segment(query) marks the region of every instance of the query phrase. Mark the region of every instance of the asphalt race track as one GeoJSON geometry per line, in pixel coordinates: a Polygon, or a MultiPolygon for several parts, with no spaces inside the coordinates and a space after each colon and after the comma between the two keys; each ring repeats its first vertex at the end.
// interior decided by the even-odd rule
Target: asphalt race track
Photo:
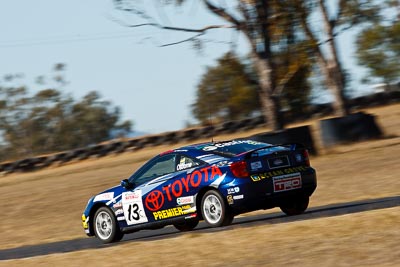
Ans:
{"type": "MultiPolygon", "coordinates": [[[[336,216],[373,210],[382,209],[400,206],[400,196],[395,196],[376,199],[372,199],[345,203],[335,204],[325,206],[311,207],[305,213],[301,215],[289,217],[280,212],[254,216],[240,216],[234,219],[232,225],[220,228],[208,228],[205,223],[201,222],[192,232],[201,233],[223,231],[228,231],[236,227],[250,227],[263,225],[284,223],[319,218],[336,216]]],[[[131,234],[126,234],[121,242],[107,245],[102,244],[95,238],[85,237],[82,229],[83,238],[36,245],[26,246],[10,249],[0,250],[0,260],[18,259],[58,253],[63,253],[77,251],[85,249],[90,249],[103,248],[109,246],[117,246],[122,243],[129,242],[144,242],[152,240],[157,240],[175,237],[186,233],[178,232],[173,226],[169,226],[162,229],[156,230],[146,230],[131,234]]]]}

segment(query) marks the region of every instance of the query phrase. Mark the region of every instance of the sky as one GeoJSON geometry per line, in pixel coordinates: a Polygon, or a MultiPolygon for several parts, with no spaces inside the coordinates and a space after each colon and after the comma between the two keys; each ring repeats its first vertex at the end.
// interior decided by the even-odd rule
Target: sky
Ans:
{"type": "MultiPolygon", "coordinates": [[[[55,63],[66,63],[64,75],[68,83],[62,90],[77,99],[94,90],[99,92],[104,100],[109,100],[113,105],[121,107],[123,120],[131,120],[135,131],[155,134],[183,129],[188,122],[195,122],[190,107],[196,99],[196,88],[207,67],[216,64],[216,60],[232,48],[232,41],[235,45],[234,50],[241,55],[247,55],[248,46],[242,37],[233,30],[225,29],[210,31],[205,37],[206,41],[201,51],[194,49],[192,43],[188,42],[173,46],[161,47],[161,45],[181,41],[194,35],[165,31],[150,27],[130,28],[124,25],[142,23],[137,16],[122,13],[116,10],[111,0],[0,0],[0,79],[9,74],[25,74],[21,82],[33,92],[45,88],[35,83],[36,76],[52,76],[55,63]]],[[[188,25],[193,28],[201,28],[207,24],[226,24],[205,10],[199,0],[182,8],[160,7],[157,0],[138,0],[138,6],[153,16],[161,23],[174,26],[188,25]]],[[[361,78],[362,70],[356,66],[351,43],[353,33],[349,32],[341,35],[339,51],[345,67],[350,70],[355,83],[361,78]]]]}

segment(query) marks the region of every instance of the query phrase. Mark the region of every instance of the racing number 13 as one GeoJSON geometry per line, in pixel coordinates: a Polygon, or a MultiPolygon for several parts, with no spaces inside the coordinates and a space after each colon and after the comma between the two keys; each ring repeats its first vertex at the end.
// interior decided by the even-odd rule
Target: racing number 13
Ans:
{"type": "Polygon", "coordinates": [[[129,205],[128,212],[128,219],[131,220],[131,219],[134,220],[138,220],[140,219],[139,208],[138,204],[134,203],[134,204],[129,205]]]}
{"type": "Polygon", "coordinates": [[[130,225],[146,222],[148,221],[145,212],[142,201],[142,195],[140,190],[132,192],[124,192],[122,195],[122,203],[124,215],[127,224],[130,225]]]}

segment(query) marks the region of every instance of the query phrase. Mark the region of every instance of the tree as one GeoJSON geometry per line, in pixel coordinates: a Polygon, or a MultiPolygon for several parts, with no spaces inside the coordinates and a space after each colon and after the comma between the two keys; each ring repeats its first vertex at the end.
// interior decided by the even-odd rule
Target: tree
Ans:
{"type": "Polygon", "coordinates": [[[388,85],[392,84],[398,81],[400,76],[400,22],[400,0],[396,0],[394,1],[386,1],[387,7],[382,11],[386,14],[383,19],[373,25],[373,26],[363,30],[357,39],[357,57],[360,64],[368,68],[370,76],[381,79],[388,85]],[[391,16],[387,14],[392,14],[391,16]]]}
{"type": "Polygon", "coordinates": [[[336,12],[330,12],[326,0],[309,0],[301,1],[297,1],[297,14],[305,33],[310,41],[311,46],[321,71],[325,78],[325,83],[327,87],[333,94],[335,98],[333,105],[336,115],[341,116],[349,114],[349,109],[346,103],[345,92],[345,78],[344,71],[338,56],[337,47],[337,37],[341,32],[357,25],[368,22],[376,21],[379,8],[375,5],[373,0],[341,0],[337,1],[336,12]],[[321,13],[323,27],[321,30],[318,23],[313,22],[313,12],[317,6],[321,13]],[[325,39],[318,38],[317,32],[322,30],[323,34],[321,37],[325,39]],[[322,46],[326,44],[326,49],[322,46]]]}
{"type": "MultiPolygon", "coordinates": [[[[144,23],[132,24],[123,23],[124,26],[133,27],[153,26],[165,30],[182,31],[194,33],[193,37],[171,44],[176,44],[188,41],[193,41],[200,42],[199,37],[211,30],[219,28],[229,28],[234,29],[242,33],[250,44],[252,61],[259,80],[259,88],[258,93],[262,111],[270,128],[274,130],[282,129],[285,124],[281,111],[281,96],[287,84],[291,79],[299,70],[303,69],[299,61],[295,65],[292,61],[287,64],[287,71],[282,79],[278,79],[276,71],[276,63],[274,60],[274,54],[279,53],[282,47],[287,47],[293,44],[289,40],[294,40],[303,36],[294,34],[296,29],[290,25],[297,25],[294,21],[297,18],[291,14],[295,13],[293,0],[277,1],[249,0],[235,1],[234,8],[229,10],[222,5],[215,4],[211,1],[207,0],[202,1],[206,9],[222,19],[228,24],[224,25],[209,25],[202,28],[195,29],[186,27],[177,27],[164,25],[158,22],[153,18],[135,6],[135,1],[127,0],[114,0],[117,9],[134,14],[146,21],[144,23]]],[[[179,5],[187,1],[184,0],[175,0],[168,3],[175,3],[179,5]]],[[[294,55],[297,50],[293,50],[294,55]]]]}
{"type": "MultiPolygon", "coordinates": [[[[260,85],[259,96],[263,113],[270,127],[275,130],[283,128],[285,123],[281,112],[281,97],[288,83],[298,71],[304,69],[300,59],[296,64],[292,61],[287,66],[287,71],[284,78],[278,78],[276,55],[296,43],[291,41],[295,40],[309,44],[307,48],[300,46],[292,50],[292,55],[307,54],[309,49],[316,60],[325,78],[325,84],[332,92],[336,100],[333,104],[337,116],[347,115],[349,110],[346,104],[345,91],[345,75],[337,51],[337,35],[341,32],[354,26],[375,20],[378,8],[372,0],[337,0],[336,12],[329,12],[328,1],[324,0],[243,0],[215,3],[216,1],[206,0],[202,1],[207,10],[225,21],[228,25],[209,25],[202,28],[194,29],[186,27],[176,27],[163,25],[143,11],[136,8],[133,0],[114,0],[118,9],[124,11],[132,13],[146,21],[143,23],[124,25],[132,27],[152,26],[165,30],[192,32],[195,36],[164,46],[190,41],[200,42],[199,38],[208,31],[219,28],[230,28],[235,29],[243,34],[250,45],[250,51],[260,85]],[[323,27],[319,27],[321,23],[313,23],[312,20],[318,7],[323,27]]],[[[166,2],[180,4],[189,0],[176,0],[166,2]]]]}
{"type": "Polygon", "coordinates": [[[94,91],[87,94],[82,100],[77,102],[71,97],[63,94],[56,89],[44,89],[31,96],[26,87],[0,86],[0,126],[3,141],[0,159],[7,159],[25,157],[39,154],[72,149],[98,143],[109,139],[111,131],[117,129],[129,131],[131,127],[130,121],[120,122],[120,111],[118,107],[113,107],[110,102],[101,100],[99,94],[94,91]]]}
{"type": "MultiPolygon", "coordinates": [[[[231,52],[228,52],[217,61],[217,65],[213,67],[208,67],[199,84],[197,90],[197,96],[195,102],[192,106],[192,112],[195,118],[203,124],[213,123],[246,118],[261,113],[261,106],[257,92],[261,89],[254,69],[248,60],[241,60],[231,52]]],[[[286,87],[280,97],[283,109],[291,112],[298,116],[307,113],[307,109],[309,102],[310,86],[308,80],[310,71],[305,63],[290,80],[286,82],[286,87]]],[[[276,59],[281,63],[277,65],[277,75],[278,79],[283,79],[286,75],[287,69],[286,62],[293,58],[293,54],[288,51],[279,54],[276,59]]]]}
{"type": "Polygon", "coordinates": [[[260,104],[257,95],[257,90],[258,84],[251,81],[250,74],[245,72],[246,66],[233,54],[230,51],[218,60],[216,67],[209,67],[202,78],[197,90],[197,97],[195,102],[192,106],[192,112],[195,118],[203,124],[214,122],[222,122],[228,120],[233,120],[242,119],[249,116],[253,113],[260,110],[260,104]]]}

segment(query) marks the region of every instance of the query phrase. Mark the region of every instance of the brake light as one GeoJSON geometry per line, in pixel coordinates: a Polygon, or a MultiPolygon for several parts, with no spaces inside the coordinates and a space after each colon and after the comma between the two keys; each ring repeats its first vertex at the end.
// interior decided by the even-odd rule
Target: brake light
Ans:
{"type": "Polygon", "coordinates": [[[235,177],[240,178],[245,178],[249,176],[249,174],[247,170],[247,163],[244,161],[241,161],[237,162],[233,162],[230,166],[231,171],[235,177]]]}
{"type": "Polygon", "coordinates": [[[305,149],[303,152],[303,155],[306,166],[310,166],[310,163],[308,150],[305,149]]]}

